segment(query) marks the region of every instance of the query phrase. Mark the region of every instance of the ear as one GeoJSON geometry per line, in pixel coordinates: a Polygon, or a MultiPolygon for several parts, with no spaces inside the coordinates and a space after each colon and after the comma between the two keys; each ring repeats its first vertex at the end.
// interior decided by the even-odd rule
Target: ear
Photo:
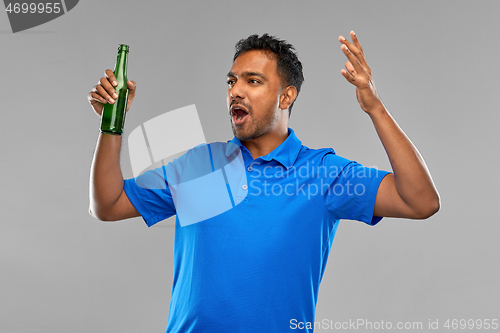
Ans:
{"type": "Polygon", "coordinates": [[[279,108],[283,110],[288,109],[291,104],[293,103],[297,96],[297,91],[295,87],[293,86],[289,86],[285,88],[284,88],[280,96],[279,108]]]}

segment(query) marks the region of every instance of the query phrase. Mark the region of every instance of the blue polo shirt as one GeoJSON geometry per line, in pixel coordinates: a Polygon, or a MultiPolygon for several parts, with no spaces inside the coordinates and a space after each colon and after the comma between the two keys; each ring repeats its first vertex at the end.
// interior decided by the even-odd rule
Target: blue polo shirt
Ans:
{"type": "MultiPolygon", "coordinates": [[[[290,128],[289,137],[279,146],[267,155],[255,159],[236,137],[229,141],[240,146],[246,170],[246,197],[237,205],[221,214],[197,223],[182,226],[176,218],[174,256],[174,274],[167,332],[293,332],[297,331],[312,332],[306,325],[314,322],[319,287],[330,250],[340,219],[358,220],[374,226],[381,218],[372,216],[379,183],[388,172],[366,167],[336,155],[332,148],[311,149],[303,145],[290,128]]],[[[136,185],[139,178],[156,174],[165,176],[165,172],[161,168],[132,179],[125,180],[124,189],[131,202],[149,227],[177,213],[169,186],[157,189],[149,189],[136,185]]]]}

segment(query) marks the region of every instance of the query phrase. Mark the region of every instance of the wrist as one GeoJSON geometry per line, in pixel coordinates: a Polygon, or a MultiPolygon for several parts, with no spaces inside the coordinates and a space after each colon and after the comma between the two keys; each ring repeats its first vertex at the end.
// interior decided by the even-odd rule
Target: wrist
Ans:
{"type": "Polygon", "coordinates": [[[121,136],[122,134],[123,133],[111,132],[100,130],[101,135],[102,134],[105,134],[111,136],[121,136]]]}
{"type": "Polygon", "coordinates": [[[388,115],[388,111],[387,110],[381,101],[369,109],[364,111],[372,118],[372,119],[388,115]]]}

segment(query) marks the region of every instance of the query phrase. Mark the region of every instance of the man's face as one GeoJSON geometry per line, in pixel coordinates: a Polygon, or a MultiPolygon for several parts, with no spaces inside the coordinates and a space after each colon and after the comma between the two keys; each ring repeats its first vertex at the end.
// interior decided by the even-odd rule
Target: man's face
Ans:
{"type": "Polygon", "coordinates": [[[276,129],[279,121],[284,113],[279,108],[279,99],[282,89],[282,85],[281,80],[277,72],[277,62],[276,57],[264,51],[256,50],[251,50],[241,54],[236,58],[228,75],[228,82],[227,101],[233,133],[240,141],[250,140],[271,132],[276,129]]]}

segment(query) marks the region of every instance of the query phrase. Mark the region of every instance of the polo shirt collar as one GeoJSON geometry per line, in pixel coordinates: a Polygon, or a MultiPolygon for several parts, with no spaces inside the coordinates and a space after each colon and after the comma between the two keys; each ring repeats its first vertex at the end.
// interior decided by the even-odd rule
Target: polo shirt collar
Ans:
{"type": "MultiPolygon", "coordinates": [[[[297,137],[292,129],[288,127],[288,135],[287,139],[276,148],[268,154],[261,157],[262,160],[269,161],[273,159],[277,161],[287,168],[287,170],[291,168],[295,162],[302,146],[301,141],[297,137]]],[[[227,145],[226,150],[226,155],[228,156],[234,152],[236,147],[235,145],[227,145]]],[[[240,140],[235,137],[231,140],[227,142],[229,142],[238,145],[236,146],[244,147],[240,140]]]]}

